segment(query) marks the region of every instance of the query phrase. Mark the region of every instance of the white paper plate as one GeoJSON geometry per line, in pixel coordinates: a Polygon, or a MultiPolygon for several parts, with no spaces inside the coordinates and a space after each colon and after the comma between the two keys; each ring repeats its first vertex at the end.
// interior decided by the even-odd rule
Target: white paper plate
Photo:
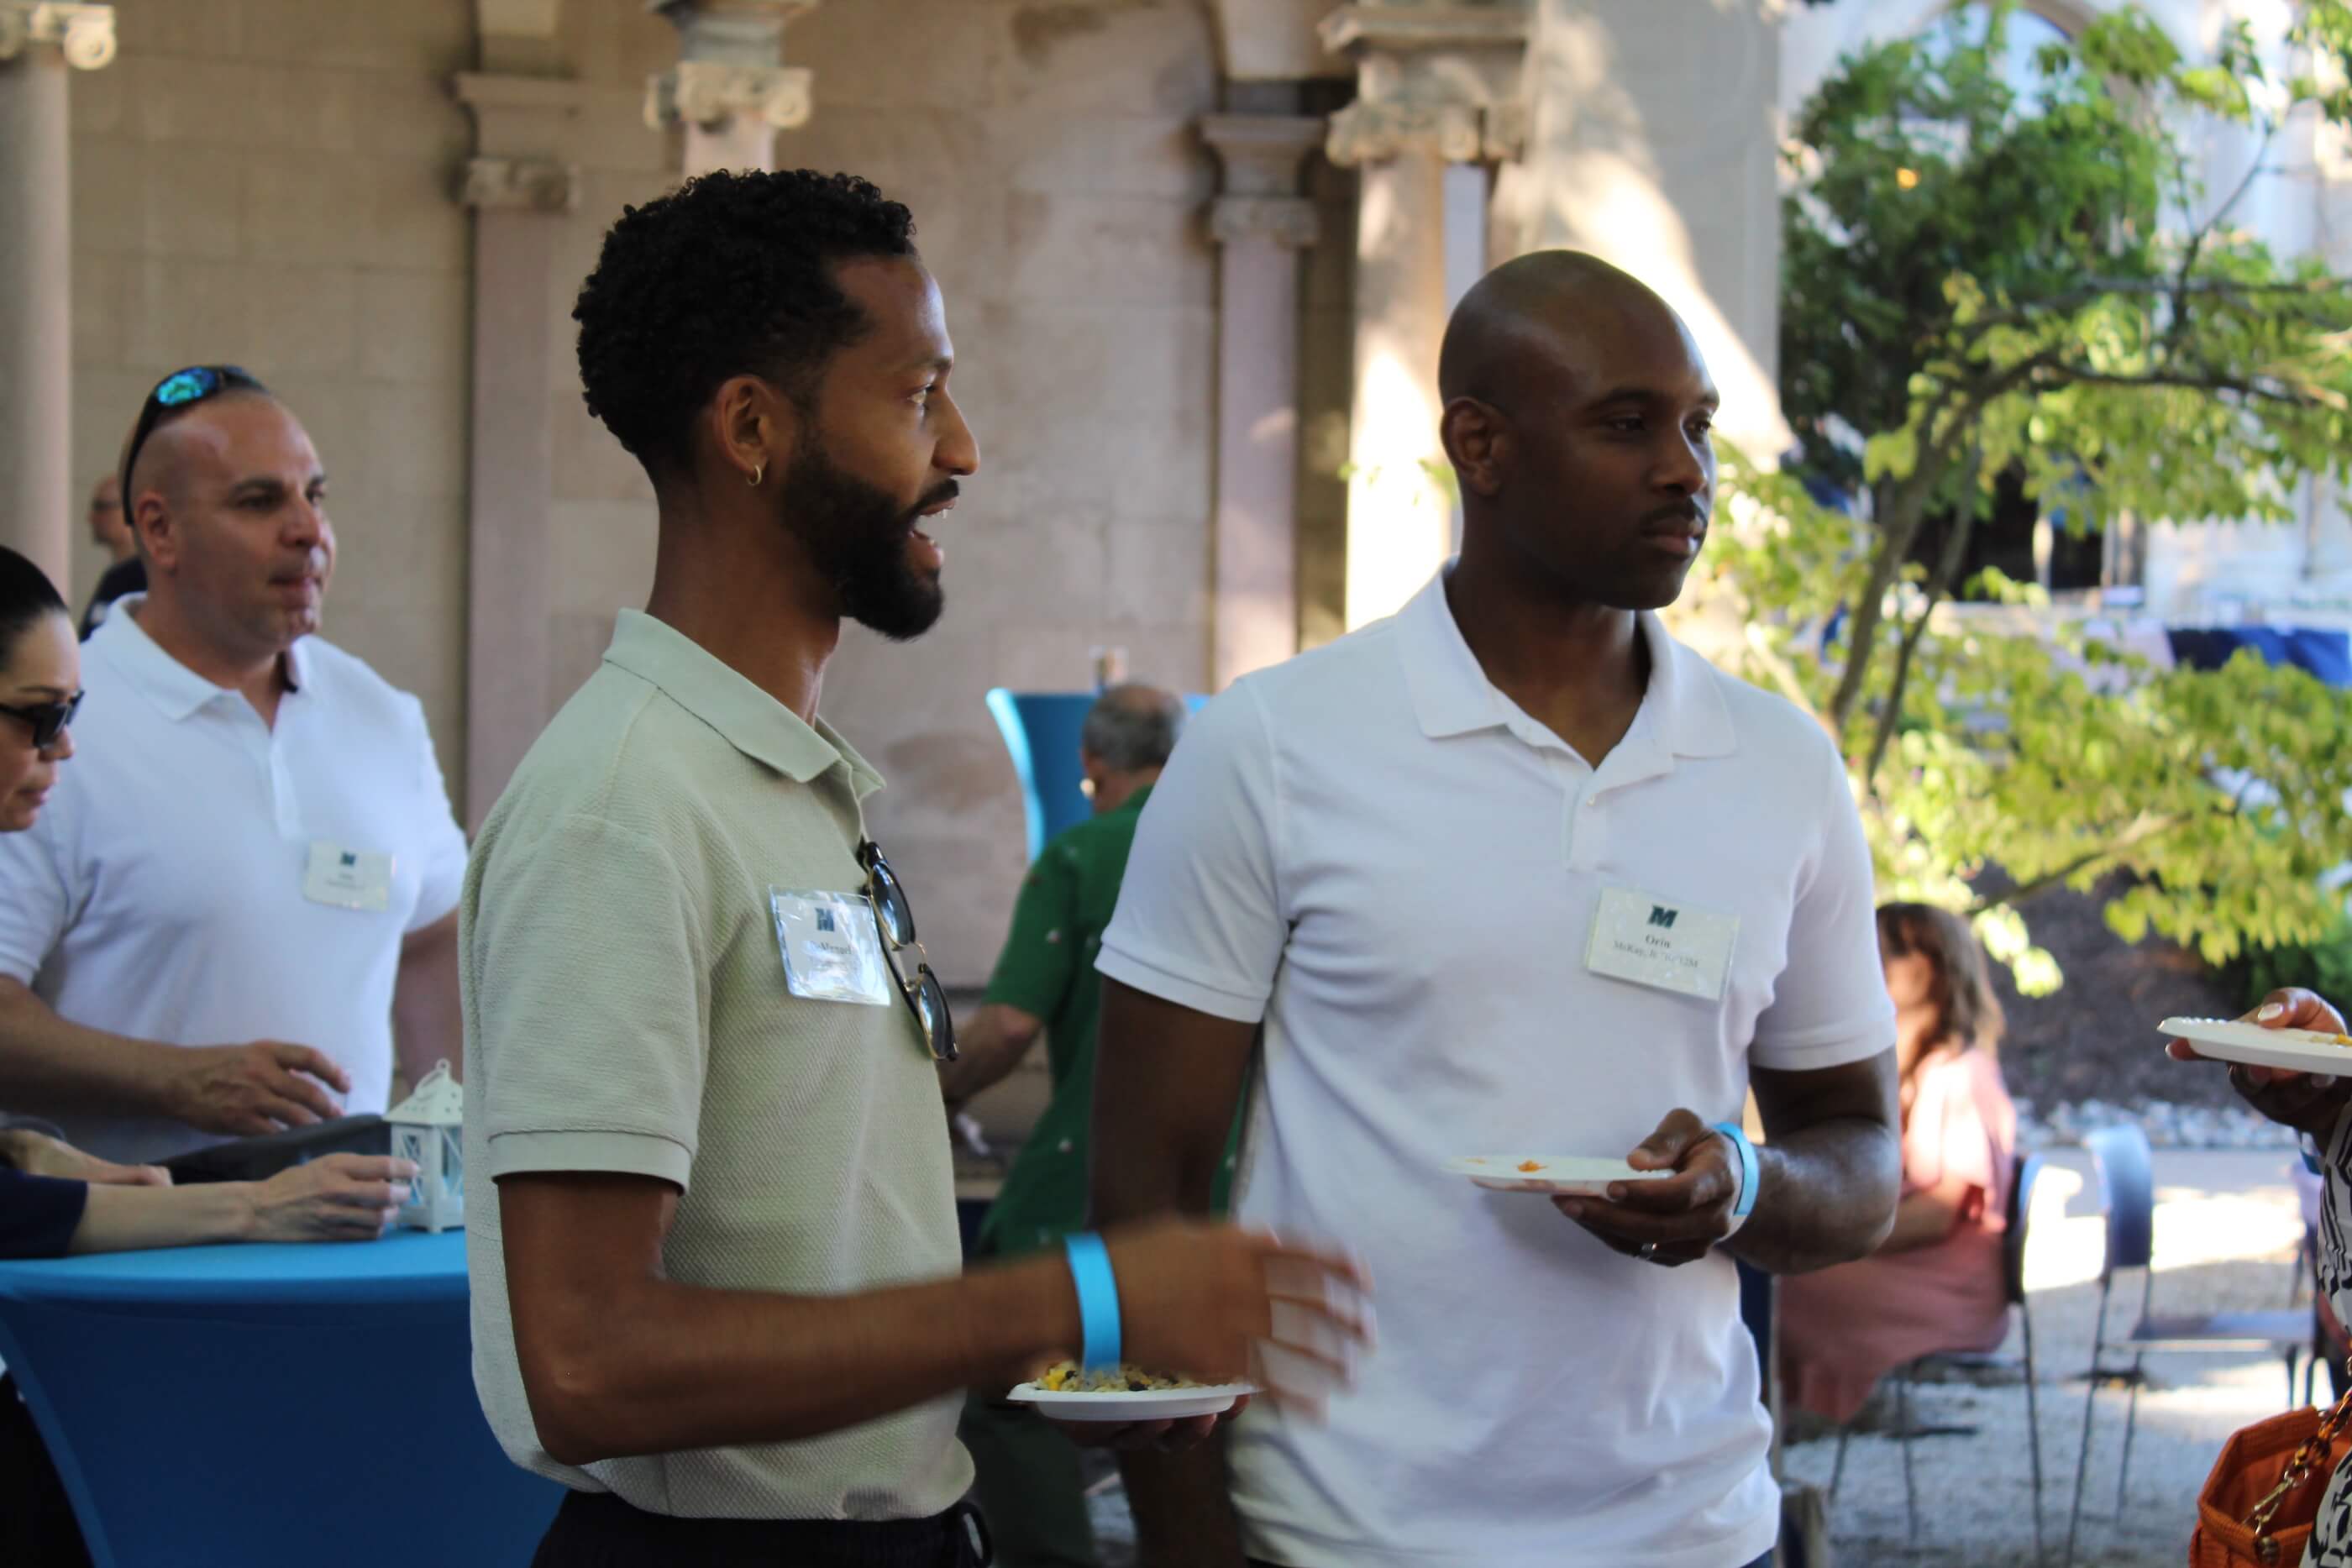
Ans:
{"type": "Polygon", "coordinates": [[[2331,1077],[2352,1077],[2352,1046],[2342,1045],[2334,1035],[2299,1030],[2275,1030],[2251,1023],[2193,1018],[2169,1018],[2158,1026],[2162,1036],[2188,1040],[2203,1055],[2226,1061],[2293,1071],[2331,1077]]]}
{"type": "Polygon", "coordinates": [[[1011,1402],[1030,1404],[1047,1418],[1066,1422],[1131,1422],[1170,1420],[1222,1413],[1231,1408],[1241,1396],[1259,1392],[1255,1385],[1244,1383],[1122,1393],[1076,1393],[1044,1390],[1032,1382],[1017,1386],[1006,1396],[1011,1402]]]}
{"type": "Polygon", "coordinates": [[[1445,1168],[1489,1190],[1534,1193],[1555,1196],[1603,1196],[1611,1184],[1664,1180],[1675,1172],[1638,1170],[1618,1158],[1518,1154],[1460,1156],[1448,1161],[1445,1168]]]}

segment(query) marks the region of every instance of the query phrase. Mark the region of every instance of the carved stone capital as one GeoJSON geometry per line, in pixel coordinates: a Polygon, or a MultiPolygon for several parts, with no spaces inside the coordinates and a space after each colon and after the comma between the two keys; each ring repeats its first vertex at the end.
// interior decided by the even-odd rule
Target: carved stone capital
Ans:
{"type": "Polygon", "coordinates": [[[1216,198],[1210,208],[1210,233],[1219,244],[1265,239],[1286,248],[1306,248],[1318,243],[1320,237],[1319,216],[1312,203],[1303,197],[1232,194],[1216,198]]]}
{"type": "Polygon", "coordinates": [[[1454,103],[1407,100],[1352,103],[1332,116],[1325,151],[1334,165],[1351,166],[1391,160],[1411,152],[1431,155],[1454,162],[1502,162],[1517,156],[1525,138],[1525,112],[1516,104],[1485,108],[1454,103]]]}
{"type": "Polygon", "coordinates": [[[478,209],[521,210],[553,213],[577,209],[582,182],[579,166],[544,159],[475,157],[467,165],[461,196],[463,204],[478,209]]]}
{"type": "Polygon", "coordinates": [[[1333,116],[1326,152],[1336,164],[1358,164],[1417,152],[1464,162],[1508,161],[1519,155],[1527,134],[1522,77],[1530,20],[1523,8],[1501,5],[1351,4],[1336,8],[1319,26],[1325,47],[1355,59],[1358,69],[1358,100],[1333,116]]]}
{"type": "Polygon", "coordinates": [[[1339,5],[1318,26],[1325,49],[1333,54],[1360,55],[1366,50],[1522,51],[1529,34],[1529,19],[1525,10],[1500,5],[1389,4],[1370,3],[1339,5]]]}
{"type": "Polygon", "coordinates": [[[805,68],[741,65],[688,59],[649,79],[645,113],[648,128],[659,130],[675,123],[714,129],[740,115],[756,119],[776,130],[790,130],[806,123],[813,110],[813,73],[805,68]]]}
{"type": "Polygon", "coordinates": [[[98,70],[110,64],[117,55],[114,7],[110,5],[62,3],[58,0],[0,0],[0,61],[11,59],[33,46],[58,47],[68,66],[83,70],[98,70]]]}
{"type": "Polygon", "coordinates": [[[1298,168],[1304,156],[1324,141],[1326,127],[1321,120],[1312,116],[1220,114],[1203,117],[1200,125],[1202,141],[1217,153],[1223,167],[1225,193],[1242,196],[1289,196],[1297,191],[1298,168]]]}

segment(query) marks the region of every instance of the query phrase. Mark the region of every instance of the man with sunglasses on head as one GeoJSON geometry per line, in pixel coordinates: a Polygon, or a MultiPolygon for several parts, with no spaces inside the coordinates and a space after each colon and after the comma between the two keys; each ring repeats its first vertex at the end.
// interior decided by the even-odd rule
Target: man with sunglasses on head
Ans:
{"type": "MultiPolygon", "coordinates": [[[[940,291],[914,247],[911,215],[861,179],[796,172],[709,174],[621,216],[577,300],[579,364],[589,407],[646,469],[659,507],[656,574],[645,612],[623,611],[604,663],[530,751],[480,833],[461,901],[468,1093],[466,1160],[477,1388],[509,1455],[572,1488],[536,1557],[540,1567],[762,1563],[943,1568],[983,1560],[964,1498],[973,1469],[955,1434],[964,1388],[1003,1391],[1065,1355],[1221,1376],[1242,1373],[1262,1341],[1339,1351],[1356,1333],[1350,1267],[1224,1227],[1167,1220],[963,1274],[938,1063],[956,1058],[952,1020],[920,949],[907,893],[865,831],[865,805],[882,781],[819,714],[822,682],[847,620],[899,641],[923,633],[942,612],[940,525],[980,454],[949,385],[954,361],[940,291]]],[[[1195,1424],[1126,1429],[1129,1440],[1196,1439],[1195,1424]]],[[[1312,1364],[1269,1393],[1319,1393],[1312,1364]]]]}
{"type": "Polygon", "coordinates": [[[396,1055],[413,1080],[457,1044],[455,907],[466,856],[419,703],[317,634],[333,548],[324,466],[298,418],[257,380],[234,366],[204,364],[166,376],[146,399],[124,451],[119,479],[149,588],[122,599],[85,644],[86,704],[75,723],[80,752],[35,830],[0,841],[0,1103],[53,1116],[79,1146],[118,1162],[152,1163],[228,1136],[258,1134],[386,1107],[396,1055]]]}

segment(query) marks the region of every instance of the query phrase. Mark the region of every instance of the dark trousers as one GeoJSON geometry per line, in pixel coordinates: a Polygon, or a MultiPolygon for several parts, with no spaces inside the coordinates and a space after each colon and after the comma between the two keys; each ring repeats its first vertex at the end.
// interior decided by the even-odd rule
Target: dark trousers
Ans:
{"type": "Polygon", "coordinates": [[[88,1568],[91,1561],[57,1471],[12,1379],[0,1375],[0,1563],[25,1564],[28,1568],[88,1568]]]}
{"type": "Polygon", "coordinates": [[[700,1519],[664,1516],[639,1510],[612,1493],[569,1492],[533,1559],[532,1568],[985,1568],[990,1561],[985,1533],[973,1511],[962,1505],[930,1519],[885,1521],[700,1519]]]}

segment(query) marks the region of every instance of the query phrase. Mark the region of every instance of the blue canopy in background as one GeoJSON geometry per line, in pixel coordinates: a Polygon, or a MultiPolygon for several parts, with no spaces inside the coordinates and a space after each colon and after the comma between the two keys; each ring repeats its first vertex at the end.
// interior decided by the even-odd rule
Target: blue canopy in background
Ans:
{"type": "Polygon", "coordinates": [[[2352,687],[2352,634],[2341,630],[2297,629],[2252,625],[2212,629],[2167,629],[2176,662],[2199,669],[2219,669],[2242,648],[2252,648],[2273,665],[2291,665],[2304,669],[2326,684],[2337,688],[2352,687]]]}
{"type": "MultiPolygon", "coordinates": [[[[1092,808],[1083,789],[1079,749],[1082,723],[1099,695],[1096,693],[1018,693],[999,687],[987,693],[986,702],[1010,754],[1023,793],[1026,821],[1026,860],[1034,862],[1054,837],[1090,817],[1092,808]]],[[[1196,694],[1186,698],[1190,710],[1197,714],[1210,699],[1196,694]]]]}

